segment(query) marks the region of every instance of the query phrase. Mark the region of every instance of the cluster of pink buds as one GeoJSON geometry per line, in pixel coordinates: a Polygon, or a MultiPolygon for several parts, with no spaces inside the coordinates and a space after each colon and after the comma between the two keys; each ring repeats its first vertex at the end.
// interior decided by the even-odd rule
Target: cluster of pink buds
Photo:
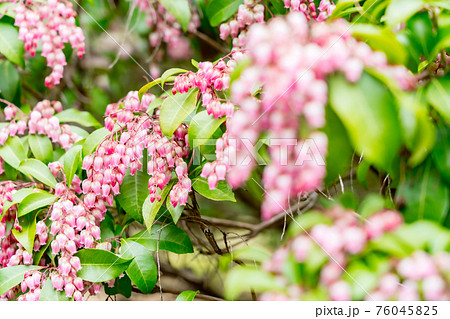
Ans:
{"type": "Polygon", "coordinates": [[[43,277],[40,271],[36,270],[34,271],[30,271],[25,274],[24,279],[21,284],[20,288],[23,294],[18,297],[18,301],[39,301],[40,294],[44,283],[43,277]]]}
{"type": "Polygon", "coordinates": [[[249,178],[252,167],[256,164],[251,150],[244,143],[255,145],[259,136],[265,131],[270,142],[269,152],[271,157],[271,163],[264,171],[263,181],[267,192],[262,208],[263,218],[268,218],[286,209],[290,198],[295,198],[305,192],[313,191],[319,186],[326,172],[324,158],[327,148],[327,137],[322,133],[316,132],[299,139],[303,117],[310,130],[318,129],[325,124],[325,107],[328,97],[327,75],[340,71],[344,73],[348,81],[353,82],[358,81],[365,67],[373,67],[386,73],[399,75],[400,69],[403,81],[399,81],[400,85],[407,83],[403,88],[408,88],[414,79],[405,68],[388,66],[384,53],[372,51],[366,43],[356,41],[347,31],[349,27],[345,21],[339,20],[329,24],[323,23],[309,23],[303,14],[294,12],[283,18],[276,18],[267,24],[255,24],[249,32],[246,52],[252,63],[233,84],[231,88],[233,102],[240,107],[228,122],[227,126],[230,140],[237,139],[237,159],[250,157],[250,162],[244,161],[229,168],[228,180],[234,188],[249,178]],[[254,92],[261,87],[261,99],[255,99],[254,92]],[[308,156],[307,148],[313,152],[314,156],[308,156]]]}
{"type": "MultiPolygon", "coordinates": [[[[317,224],[308,231],[310,236],[302,234],[294,238],[275,252],[271,258],[263,263],[263,269],[276,275],[282,283],[287,281],[283,276],[283,266],[290,254],[299,263],[308,263],[308,258],[313,248],[323,250],[329,261],[321,268],[320,273],[319,286],[327,289],[330,300],[341,301],[352,300],[350,284],[342,279],[345,275],[344,271],[350,264],[353,256],[367,252],[370,242],[388,232],[394,232],[404,223],[401,214],[395,211],[387,210],[371,215],[363,224],[356,213],[336,206],[323,213],[332,220],[331,224],[317,224]],[[376,223],[379,230],[374,233],[372,223],[376,223]]],[[[450,296],[450,290],[444,278],[450,272],[450,254],[446,252],[437,253],[433,256],[423,251],[415,251],[409,256],[400,260],[390,256],[388,260],[390,267],[380,279],[375,289],[366,295],[365,300],[420,300],[419,287],[422,287],[423,299],[428,300],[448,300],[450,296]]],[[[270,292],[262,295],[260,300],[300,300],[303,294],[308,292],[308,288],[303,286],[294,284],[289,287],[288,294],[283,294],[270,292]]]]}
{"type": "Polygon", "coordinates": [[[332,13],[336,7],[332,0],[322,0],[316,9],[315,0],[283,0],[285,7],[286,8],[292,11],[297,11],[301,12],[305,15],[308,20],[312,19],[321,22],[326,20],[332,13]]]}
{"type": "Polygon", "coordinates": [[[202,170],[201,176],[207,180],[210,189],[215,189],[219,181],[226,179],[226,174],[228,166],[229,161],[229,156],[236,153],[235,147],[229,143],[228,138],[228,134],[224,132],[223,136],[216,141],[216,148],[215,152],[216,156],[216,160],[213,162],[206,162],[202,170]]]}
{"type": "Polygon", "coordinates": [[[40,41],[42,49],[42,56],[47,59],[47,64],[52,70],[51,74],[45,78],[45,86],[52,87],[59,84],[63,74],[64,67],[67,63],[63,51],[65,43],[70,43],[73,49],[77,51],[78,57],[81,58],[85,52],[84,36],[81,28],[77,27],[75,19],[77,14],[70,1],[62,0],[49,0],[44,2],[34,1],[28,1],[22,2],[15,8],[16,14],[15,21],[15,25],[19,27],[19,38],[25,42],[25,50],[30,52],[34,57],[40,41]]]}
{"type": "Polygon", "coordinates": [[[255,0],[245,0],[243,4],[239,6],[238,11],[234,18],[227,22],[220,25],[220,38],[225,41],[230,35],[233,40],[233,46],[235,49],[244,47],[246,43],[247,35],[247,31],[252,24],[264,22],[264,6],[261,1],[255,0]]]}
{"type": "MultiPolygon", "coordinates": [[[[185,37],[182,28],[173,15],[168,11],[162,5],[156,1],[142,0],[132,0],[135,4],[146,16],[148,25],[151,30],[149,38],[150,45],[155,48],[160,49],[163,42],[167,45],[167,53],[170,58],[174,60],[178,60],[185,59],[191,55],[191,48],[189,39],[185,37]]],[[[191,9],[191,18],[187,30],[194,33],[200,24],[200,19],[196,9],[191,9]]],[[[161,54],[157,55],[157,59],[162,59],[163,55],[163,51],[160,50],[161,54]]],[[[194,8],[194,6],[189,7],[194,8]]]]}
{"type": "Polygon", "coordinates": [[[67,150],[75,143],[82,138],[70,130],[72,129],[67,125],[61,125],[58,118],[54,114],[62,111],[62,106],[60,102],[44,100],[38,103],[30,114],[25,114],[17,107],[11,104],[10,104],[4,109],[5,119],[11,122],[0,130],[0,146],[5,143],[9,136],[23,135],[28,128],[28,134],[38,134],[47,135],[54,143],[58,143],[63,148],[67,150]]]}
{"type": "Polygon", "coordinates": [[[243,53],[239,51],[235,51],[231,54],[231,58],[225,63],[225,58],[221,59],[215,64],[208,62],[202,62],[198,64],[199,69],[196,73],[190,72],[177,76],[174,82],[174,86],[171,93],[175,94],[178,92],[183,93],[188,92],[192,87],[197,87],[202,95],[202,104],[206,109],[208,113],[216,119],[225,116],[231,118],[234,112],[234,105],[229,101],[222,101],[217,95],[216,91],[224,91],[229,89],[230,81],[230,75],[236,65],[243,57],[243,53]]]}

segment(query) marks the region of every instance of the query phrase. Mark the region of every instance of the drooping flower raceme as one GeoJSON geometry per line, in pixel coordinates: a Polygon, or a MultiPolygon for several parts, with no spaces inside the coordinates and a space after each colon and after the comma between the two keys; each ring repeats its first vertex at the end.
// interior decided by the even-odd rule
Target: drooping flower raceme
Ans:
{"type": "Polygon", "coordinates": [[[81,28],[77,27],[75,19],[77,15],[70,1],[62,0],[34,1],[27,0],[19,3],[15,10],[16,14],[15,19],[15,25],[19,27],[19,38],[25,42],[25,49],[34,57],[40,42],[42,50],[41,55],[47,59],[47,66],[51,68],[52,72],[45,80],[45,86],[52,87],[59,84],[63,74],[64,67],[67,63],[63,50],[66,43],[69,43],[76,52],[79,58],[82,58],[85,52],[85,39],[81,28]]]}
{"type": "Polygon", "coordinates": [[[316,7],[314,0],[283,0],[285,7],[286,8],[292,11],[298,11],[303,13],[308,20],[312,19],[321,22],[326,20],[332,13],[336,7],[332,0],[321,0],[319,5],[320,6],[316,7]]]}

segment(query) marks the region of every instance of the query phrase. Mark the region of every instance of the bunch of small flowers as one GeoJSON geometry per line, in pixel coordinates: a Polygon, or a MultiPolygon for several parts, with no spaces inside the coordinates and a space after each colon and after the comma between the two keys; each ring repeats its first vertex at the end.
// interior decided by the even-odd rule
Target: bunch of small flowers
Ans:
{"type": "Polygon", "coordinates": [[[321,1],[318,7],[316,7],[314,0],[283,0],[285,8],[289,9],[292,11],[298,11],[303,13],[308,20],[312,19],[321,22],[326,20],[332,13],[336,7],[332,0],[321,0],[321,1]]]}
{"type": "MultiPolygon", "coordinates": [[[[191,49],[189,39],[185,37],[181,26],[172,14],[163,7],[158,1],[148,0],[132,0],[135,4],[145,15],[147,19],[147,23],[151,31],[149,38],[150,45],[155,48],[159,49],[164,42],[167,46],[167,53],[170,58],[174,60],[178,60],[185,59],[191,55],[191,49]]],[[[194,33],[200,24],[200,19],[198,14],[193,5],[190,5],[191,11],[191,18],[187,30],[194,33]]]]}
{"type": "Polygon", "coordinates": [[[237,14],[229,21],[220,25],[220,38],[225,41],[230,35],[233,40],[233,48],[237,49],[245,47],[247,36],[247,32],[250,26],[256,23],[264,23],[264,6],[261,1],[255,0],[245,0],[243,4],[239,6],[237,14]]]}
{"type": "Polygon", "coordinates": [[[202,104],[206,109],[208,113],[216,119],[220,117],[226,116],[229,118],[233,115],[234,109],[234,105],[228,100],[224,101],[217,96],[217,91],[224,91],[229,89],[230,81],[230,75],[236,65],[243,57],[243,53],[239,51],[235,51],[230,54],[230,58],[226,61],[226,57],[221,59],[215,64],[208,62],[200,62],[198,65],[199,69],[196,73],[190,72],[177,76],[174,81],[174,86],[171,93],[175,94],[178,92],[183,93],[187,92],[194,87],[198,88],[202,96],[202,104]]]}
{"type": "MultiPolygon", "coordinates": [[[[371,240],[375,240],[388,232],[394,232],[404,223],[401,214],[395,211],[387,210],[372,215],[363,224],[356,212],[334,207],[324,213],[331,220],[330,224],[318,224],[312,227],[308,232],[310,236],[302,234],[294,238],[275,252],[271,258],[263,263],[263,270],[275,274],[280,280],[288,285],[283,273],[283,266],[291,255],[297,263],[307,263],[313,249],[322,249],[327,256],[328,262],[321,268],[319,276],[319,285],[327,289],[330,300],[343,301],[352,299],[350,284],[342,279],[352,257],[365,252],[371,240]],[[377,230],[374,232],[374,222],[377,230]]],[[[449,273],[449,266],[450,254],[442,252],[432,256],[422,251],[416,251],[410,256],[400,260],[390,257],[389,262],[390,267],[381,278],[376,289],[366,296],[366,300],[421,300],[418,292],[419,280],[422,284],[424,300],[444,300],[450,297],[450,292],[443,275],[449,273]]],[[[271,292],[261,295],[260,300],[300,300],[303,294],[307,293],[309,288],[295,284],[288,287],[288,294],[273,293],[271,292]]]]}
{"type": "Polygon", "coordinates": [[[59,84],[63,74],[64,67],[67,63],[63,50],[65,43],[70,43],[73,49],[77,51],[78,57],[82,58],[85,52],[84,36],[81,28],[77,27],[75,19],[77,14],[70,1],[62,0],[50,0],[43,2],[26,0],[21,2],[15,9],[16,13],[15,21],[15,25],[19,27],[19,38],[25,42],[25,49],[34,57],[40,41],[42,48],[41,55],[47,59],[47,64],[52,70],[51,74],[45,78],[45,86],[52,87],[59,84]]]}
{"type": "Polygon", "coordinates": [[[231,86],[232,100],[240,108],[227,123],[228,139],[237,141],[237,165],[230,166],[227,179],[234,188],[249,178],[254,163],[253,149],[245,146],[245,142],[254,146],[260,134],[265,133],[271,143],[269,150],[272,163],[264,170],[263,181],[267,192],[262,208],[263,218],[268,218],[288,208],[289,199],[313,190],[319,186],[326,172],[323,158],[327,149],[327,138],[323,133],[313,132],[303,140],[297,138],[304,129],[300,124],[304,118],[310,132],[318,129],[325,124],[325,107],[328,97],[327,75],[340,71],[344,73],[348,81],[355,82],[360,78],[365,67],[373,67],[397,77],[402,88],[409,88],[414,79],[405,68],[388,66],[384,53],[372,51],[368,45],[357,41],[347,32],[348,26],[344,20],[338,20],[332,23],[309,23],[303,14],[293,12],[282,18],[275,18],[270,23],[254,25],[249,32],[246,53],[252,61],[250,66],[242,72],[241,77],[231,86]],[[261,88],[260,100],[254,97],[255,88],[261,88]],[[308,147],[315,154],[312,159],[304,152],[308,147]],[[250,161],[239,161],[250,157],[250,161]]]}
{"type": "Polygon", "coordinates": [[[10,104],[4,109],[5,119],[11,122],[0,130],[0,146],[5,143],[9,136],[24,135],[26,130],[28,129],[28,134],[38,134],[47,135],[54,143],[58,143],[63,148],[67,150],[75,143],[82,138],[70,130],[72,129],[67,125],[61,125],[55,114],[62,111],[62,107],[61,102],[45,100],[38,103],[30,114],[24,114],[17,106],[10,104]]]}

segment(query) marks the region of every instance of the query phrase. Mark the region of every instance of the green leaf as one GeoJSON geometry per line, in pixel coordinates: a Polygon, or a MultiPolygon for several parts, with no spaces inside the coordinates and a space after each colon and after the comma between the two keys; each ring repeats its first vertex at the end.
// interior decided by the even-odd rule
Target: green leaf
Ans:
{"type": "Polygon", "coordinates": [[[61,123],[67,123],[67,122],[80,124],[81,125],[85,127],[93,127],[98,128],[102,126],[95,118],[92,114],[86,111],[81,111],[71,108],[72,109],[68,109],[56,114],[55,116],[59,119],[61,123]]]}
{"type": "Polygon", "coordinates": [[[132,260],[133,259],[128,259],[122,258],[108,251],[100,249],[83,249],[74,254],[80,258],[82,269],[77,274],[77,276],[87,281],[94,282],[94,283],[112,280],[122,274],[128,267],[132,260]]]}
{"type": "Polygon", "coordinates": [[[149,90],[153,87],[161,83],[161,78],[158,78],[153,81],[148,83],[141,88],[138,92],[139,99],[142,99],[142,96],[149,90]]]}
{"type": "Polygon", "coordinates": [[[134,235],[128,239],[136,242],[142,245],[147,249],[151,251],[157,251],[158,242],[159,240],[159,249],[169,251],[178,254],[184,254],[193,252],[193,247],[191,242],[188,236],[184,231],[177,227],[173,225],[169,224],[170,225],[154,225],[152,228],[152,232],[150,233],[146,230],[134,235]]]}
{"type": "Polygon", "coordinates": [[[438,79],[433,79],[429,85],[427,92],[427,98],[430,104],[440,113],[447,123],[450,123],[450,76],[445,76],[447,77],[442,77],[438,79]]]}
{"type": "Polygon", "coordinates": [[[24,280],[24,276],[28,271],[41,269],[42,267],[38,266],[16,265],[18,266],[13,266],[2,268],[0,270],[0,295],[4,294],[7,291],[19,284],[24,280]]]}
{"type": "Polygon", "coordinates": [[[192,185],[193,189],[203,196],[209,199],[217,201],[229,201],[236,202],[235,197],[233,191],[225,181],[219,181],[219,182],[215,190],[210,190],[207,180],[201,177],[193,178],[192,185]]]}
{"type": "Polygon", "coordinates": [[[184,69],[178,68],[172,68],[167,70],[161,75],[161,86],[164,86],[165,82],[166,84],[167,79],[176,74],[182,73],[186,73],[190,71],[184,69]]]}
{"type": "Polygon", "coordinates": [[[212,0],[206,10],[206,14],[210,22],[211,26],[216,27],[221,23],[227,20],[237,12],[239,7],[245,1],[241,0],[212,0]]]}
{"type": "Polygon", "coordinates": [[[105,128],[100,128],[90,134],[86,139],[83,145],[83,156],[86,156],[92,154],[106,137],[112,133],[105,128]]]}
{"type": "Polygon", "coordinates": [[[131,240],[121,239],[121,245],[122,256],[126,258],[133,258],[133,260],[128,267],[129,268],[125,271],[132,281],[142,293],[147,294],[151,292],[155,286],[157,278],[157,268],[152,254],[143,246],[131,240]]]}
{"type": "Polygon", "coordinates": [[[104,287],[105,293],[108,295],[114,295],[121,294],[127,298],[130,298],[132,293],[132,286],[130,278],[126,275],[124,275],[124,276],[115,280],[114,285],[113,287],[109,287],[105,282],[104,287]]]}
{"type": "Polygon", "coordinates": [[[159,0],[159,2],[163,5],[165,9],[171,13],[180,24],[182,28],[185,32],[188,30],[188,26],[191,19],[191,14],[190,5],[188,0],[159,0]]]}
{"type": "Polygon", "coordinates": [[[142,209],[142,213],[143,219],[148,231],[150,232],[152,227],[154,223],[155,218],[166,198],[173,186],[173,182],[165,186],[162,190],[158,190],[158,192],[161,197],[160,201],[156,200],[152,203],[150,199],[150,195],[148,195],[143,204],[142,209]]]}
{"type": "Polygon", "coordinates": [[[1,22],[0,23],[0,53],[4,55],[7,59],[25,69],[24,52],[24,46],[23,42],[19,38],[19,34],[17,30],[13,25],[1,22]]]}
{"type": "MultiPolygon", "coordinates": [[[[20,87],[20,77],[18,72],[12,63],[8,61],[0,61],[0,93],[6,100],[10,101],[14,101],[15,98],[20,87]]],[[[1,49],[1,43],[0,45],[0,51],[1,49]]]]}
{"type": "Polygon", "coordinates": [[[377,194],[368,194],[364,199],[359,207],[358,212],[358,214],[365,218],[367,218],[373,214],[378,212],[382,210],[385,206],[385,200],[381,195],[377,194]]]}
{"type": "Polygon", "coordinates": [[[64,156],[64,170],[66,177],[67,185],[70,186],[74,176],[76,174],[82,163],[82,146],[80,145],[74,145],[71,149],[70,148],[64,156]]]}
{"type": "Polygon", "coordinates": [[[27,175],[29,175],[48,186],[55,188],[57,182],[53,175],[45,164],[40,161],[36,159],[24,159],[18,168],[19,171],[27,175]]]}
{"type": "Polygon", "coordinates": [[[257,293],[269,291],[274,292],[284,292],[284,288],[283,284],[279,282],[275,276],[258,269],[246,267],[235,267],[231,272],[226,279],[224,295],[227,300],[234,300],[240,296],[244,292],[249,292],[251,289],[257,293]]]}
{"type": "Polygon", "coordinates": [[[36,214],[28,214],[18,218],[19,224],[22,228],[21,232],[15,229],[12,229],[12,232],[17,241],[31,254],[33,253],[33,249],[35,236],[36,232],[36,214]]]}
{"type": "Polygon", "coordinates": [[[29,135],[29,142],[30,148],[35,158],[45,163],[48,163],[53,161],[53,148],[52,143],[48,137],[43,135],[36,135],[32,134],[34,135],[29,135]]]}
{"type": "Polygon", "coordinates": [[[374,78],[365,72],[357,83],[353,84],[348,83],[342,75],[337,75],[330,78],[330,104],[346,128],[350,138],[354,147],[360,154],[364,154],[364,158],[380,168],[385,169],[389,168],[397,157],[397,152],[402,142],[396,104],[392,95],[384,85],[374,78]]]}
{"type": "Polygon", "coordinates": [[[408,54],[405,48],[396,38],[394,34],[390,29],[378,26],[371,24],[367,24],[360,23],[352,25],[352,34],[358,39],[367,42],[373,49],[383,51],[386,55],[389,61],[394,64],[402,64],[406,61],[408,54]]]}
{"type": "Polygon", "coordinates": [[[443,125],[439,128],[437,141],[435,147],[432,152],[432,157],[437,168],[448,184],[450,185],[450,127],[443,125]]]}
{"type": "Polygon", "coordinates": [[[9,137],[3,146],[0,146],[0,157],[6,162],[14,168],[17,169],[22,161],[26,159],[27,155],[22,143],[21,142],[19,137],[15,136],[16,137],[9,137]]]}
{"type": "Polygon", "coordinates": [[[72,299],[65,296],[67,295],[62,291],[57,291],[54,289],[50,279],[47,279],[44,284],[39,297],[39,301],[69,301],[72,299]]]}
{"type": "Polygon", "coordinates": [[[177,223],[180,217],[184,210],[184,206],[182,206],[179,204],[178,203],[176,207],[173,207],[172,203],[170,201],[170,197],[167,197],[166,203],[166,207],[172,217],[173,220],[175,224],[177,223]]]}
{"type": "Polygon", "coordinates": [[[384,19],[391,28],[402,22],[404,22],[412,16],[423,8],[425,4],[425,0],[391,0],[390,4],[387,8],[386,13],[383,19],[384,19]]]}
{"type": "Polygon", "coordinates": [[[155,109],[161,106],[163,102],[163,99],[159,98],[157,98],[151,102],[146,112],[147,113],[150,115],[153,115],[155,109]]]}
{"type": "Polygon", "coordinates": [[[440,222],[444,221],[449,211],[450,197],[449,189],[442,177],[434,168],[430,159],[426,162],[407,174],[405,179],[400,185],[396,197],[396,201],[406,202],[406,207],[404,210],[404,215],[405,221],[410,222],[419,219],[428,219],[440,222]]]}
{"type": "Polygon", "coordinates": [[[10,207],[21,202],[27,196],[37,190],[38,189],[30,188],[25,188],[19,190],[12,195],[12,201],[5,201],[4,205],[3,206],[3,212],[0,216],[0,220],[4,219],[3,218],[3,215],[7,212],[10,207]]]}
{"type": "Polygon", "coordinates": [[[175,301],[193,301],[195,297],[199,292],[200,291],[194,291],[186,290],[188,291],[184,291],[178,295],[175,301]]]}
{"type": "Polygon", "coordinates": [[[217,119],[215,119],[205,111],[201,111],[194,116],[190,125],[188,134],[189,138],[189,144],[192,148],[201,146],[205,144],[208,140],[226,119],[225,117],[217,119]]]}
{"type": "Polygon", "coordinates": [[[149,175],[141,171],[137,171],[134,176],[131,176],[128,171],[125,176],[122,184],[120,187],[120,194],[116,198],[121,206],[125,211],[129,215],[138,222],[143,223],[144,221],[142,212],[142,208],[145,201],[148,195],[148,185],[149,175]]]}
{"type": "Polygon", "coordinates": [[[20,203],[18,207],[18,217],[20,217],[30,213],[31,212],[40,208],[48,206],[52,204],[58,197],[58,196],[43,191],[36,193],[32,193],[25,197],[20,203]]]}
{"type": "Polygon", "coordinates": [[[177,128],[182,124],[183,120],[191,114],[196,108],[198,89],[192,89],[186,93],[179,93],[175,95],[170,95],[166,98],[162,104],[160,112],[160,124],[162,132],[167,136],[171,137],[177,128]]]}

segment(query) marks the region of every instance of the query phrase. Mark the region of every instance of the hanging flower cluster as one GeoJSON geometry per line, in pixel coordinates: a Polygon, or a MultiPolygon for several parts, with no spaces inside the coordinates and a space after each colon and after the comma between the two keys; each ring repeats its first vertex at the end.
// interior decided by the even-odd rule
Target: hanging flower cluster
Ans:
{"type": "Polygon", "coordinates": [[[312,19],[321,22],[326,20],[332,13],[336,7],[332,0],[322,0],[317,8],[314,0],[283,0],[285,8],[289,9],[292,11],[298,11],[303,13],[308,20],[312,19]]]}
{"type": "Polygon", "coordinates": [[[233,47],[236,49],[245,47],[247,36],[247,32],[250,26],[256,23],[264,23],[264,5],[260,1],[256,0],[245,0],[243,4],[239,6],[237,14],[229,21],[220,25],[220,38],[225,41],[230,35],[233,40],[233,47]]]}
{"type": "MultiPolygon", "coordinates": [[[[283,267],[291,255],[295,263],[303,264],[308,262],[308,258],[313,254],[313,250],[325,250],[326,260],[320,271],[318,287],[321,287],[327,291],[330,300],[341,301],[352,300],[352,293],[350,283],[342,279],[345,275],[345,270],[351,263],[352,258],[363,253],[370,246],[370,242],[379,238],[387,232],[394,232],[404,223],[400,212],[387,210],[372,215],[362,224],[357,213],[338,207],[334,207],[324,213],[326,217],[330,217],[330,224],[317,224],[309,230],[310,237],[305,234],[299,235],[277,250],[272,257],[263,264],[263,270],[275,274],[288,288],[288,294],[270,292],[262,294],[260,300],[300,300],[312,287],[301,286],[287,282],[283,274],[283,267]]],[[[421,285],[424,300],[447,300],[450,296],[450,291],[444,277],[449,274],[450,254],[443,252],[432,255],[419,249],[406,258],[389,257],[386,271],[381,277],[375,289],[367,292],[366,300],[420,300],[419,287],[421,285]]]]}
{"type": "Polygon", "coordinates": [[[52,87],[59,84],[63,74],[64,67],[67,63],[63,51],[65,43],[70,43],[73,49],[77,51],[78,58],[82,58],[85,52],[85,39],[81,28],[77,27],[75,19],[77,14],[74,10],[71,2],[64,0],[49,0],[44,2],[27,0],[19,3],[15,10],[16,14],[15,21],[15,25],[19,27],[19,38],[25,42],[25,50],[34,56],[40,42],[42,49],[41,55],[47,59],[47,66],[52,68],[52,72],[45,80],[45,86],[52,87]]]}
{"type": "Polygon", "coordinates": [[[330,24],[320,23],[309,23],[302,13],[289,13],[286,18],[276,18],[266,25],[260,24],[253,26],[249,33],[246,52],[253,62],[232,85],[232,101],[240,107],[227,124],[228,138],[236,141],[238,165],[228,166],[228,180],[234,188],[248,179],[255,162],[254,150],[245,145],[245,142],[254,146],[262,132],[266,133],[271,145],[269,149],[271,163],[264,169],[263,180],[267,193],[262,208],[263,218],[268,218],[288,208],[289,198],[295,198],[304,192],[312,191],[319,186],[326,172],[323,159],[327,148],[327,137],[322,133],[313,131],[306,140],[298,140],[303,128],[300,124],[303,117],[311,130],[318,129],[325,124],[325,107],[328,97],[327,75],[340,71],[344,73],[348,81],[355,82],[360,78],[365,67],[373,67],[395,77],[403,88],[409,88],[415,81],[405,68],[388,66],[384,53],[372,51],[366,43],[356,41],[348,32],[348,24],[341,19],[330,24]],[[253,97],[259,86],[262,90],[260,99],[253,97]]]}
{"type": "MultiPolygon", "coordinates": [[[[146,15],[147,24],[151,31],[149,38],[150,45],[154,48],[159,49],[163,43],[167,45],[167,53],[170,58],[174,60],[179,60],[188,58],[192,53],[189,39],[185,37],[181,26],[172,14],[163,7],[158,1],[148,0],[130,0],[146,15]]],[[[200,24],[200,18],[193,5],[191,8],[191,18],[187,30],[194,33],[200,24]]],[[[158,54],[155,58],[159,61],[163,58],[164,50],[159,50],[158,54]]]]}
{"type": "MultiPolygon", "coordinates": [[[[151,176],[148,184],[151,202],[162,200],[157,188],[162,189],[171,181],[173,171],[175,171],[178,178],[178,182],[171,191],[170,196],[173,205],[185,205],[191,186],[191,182],[187,175],[187,166],[184,160],[189,154],[189,147],[187,134],[188,128],[184,123],[178,128],[170,139],[162,133],[159,124],[159,110],[155,110],[154,115],[146,113],[147,109],[155,97],[150,94],[145,94],[140,102],[137,91],[132,91],[122,100],[117,103],[108,105],[106,112],[105,127],[113,133],[103,141],[94,154],[85,157],[82,168],[87,171],[88,179],[84,180],[82,185],[83,191],[86,195],[84,200],[87,207],[94,207],[99,200],[104,201],[112,205],[113,201],[113,196],[119,194],[122,181],[129,167],[131,176],[142,168],[143,149],[147,147],[149,157],[147,165],[148,172],[151,176]],[[118,125],[119,129],[115,129],[118,125]]],[[[103,209],[95,213],[102,219],[103,209]]]]}

